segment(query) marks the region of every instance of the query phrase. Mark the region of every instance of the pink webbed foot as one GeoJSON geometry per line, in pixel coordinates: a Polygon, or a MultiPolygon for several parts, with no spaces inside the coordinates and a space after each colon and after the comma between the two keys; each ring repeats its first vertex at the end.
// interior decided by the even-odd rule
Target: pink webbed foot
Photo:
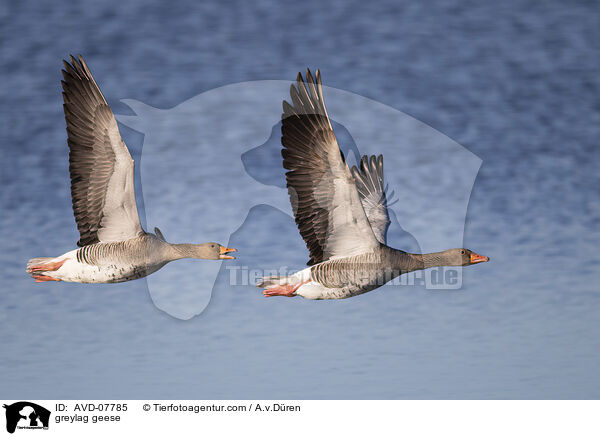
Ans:
{"type": "Polygon", "coordinates": [[[59,279],[47,276],[39,275],[33,275],[33,277],[36,281],[37,282],[56,281],[61,281],[61,279],[59,279]]]}
{"type": "Polygon", "coordinates": [[[311,280],[308,280],[295,285],[293,284],[288,284],[276,286],[272,286],[267,288],[263,291],[263,295],[266,297],[280,296],[291,297],[295,297],[295,291],[300,287],[305,284],[311,280]]]}
{"type": "MultiPolygon", "coordinates": [[[[36,266],[31,267],[31,272],[38,271],[55,271],[59,269],[66,261],[68,259],[64,259],[64,260],[57,262],[52,262],[36,266]]],[[[51,279],[54,280],[58,280],[56,279],[51,279]]]]}

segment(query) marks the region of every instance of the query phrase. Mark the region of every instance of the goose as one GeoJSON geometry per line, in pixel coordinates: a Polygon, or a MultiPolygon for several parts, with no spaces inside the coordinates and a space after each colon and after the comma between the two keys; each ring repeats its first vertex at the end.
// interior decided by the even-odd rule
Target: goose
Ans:
{"type": "Polygon", "coordinates": [[[390,223],[386,193],[383,182],[383,156],[363,156],[358,166],[348,167],[345,157],[338,144],[324,103],[320,71],[316,69],[316,82],[308,68],[305,81],[300,72],[297,77],[296,86],[292,85],[290,90],[291,102],[283,101],[282,128],[282,154],[288,191],[297,226],[310,254],[309,267],[290,275],[265,277],[256,284],[266,297],[281,296],[291,297],[298,296],[315,300],[348,298],[374,290],[401,274],[437,266],[465,266],[489,261],[488,257],[477,254],[465,248],[456,248],[436,253],[416,254],[389,247],[386,243],[387,230],[390,223]]]}
{"type": "Polygon", "coordinates": [[[200,244],[173,244],[166,241],[161,231],[157,227],[154,234],[145,232],[141,226],[135,200],[134,183],[134,162],[121,136],[114,116],[83,58],[80,54],[77,60],[70,55],[70,62],[64,61],[62,86],[69,152],[69,166],[73,210],[80,236],[78,248],[57,257],[43,257],[30,259],[25,270],[38,282],[59,281],[90,283],[117,283],[141,278],[158,270],[169,262],[184,258],[211,259],[235,259],[226,253],[238,251],[213,242],[200,244]]]}

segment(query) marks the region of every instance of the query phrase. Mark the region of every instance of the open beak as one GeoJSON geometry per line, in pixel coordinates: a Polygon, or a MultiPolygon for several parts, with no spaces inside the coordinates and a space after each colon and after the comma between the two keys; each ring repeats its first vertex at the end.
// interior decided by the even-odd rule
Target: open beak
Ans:
{"type": "Polygon", "coordinates": [[[229,248],[222,246],[220,246],[220,254],[219,258],[222,259],[235,259],[235,257],[226,254],[232,252],[237,252],[237,249],[233,248],[229,248]]]}
{"type": "Polygon", "coordinates": [[[475,253],[471,253],[470,258],[471,264],[479,263],[481,262],[485,262],[489,261],[489,257],[480,255],[475,253]]]}

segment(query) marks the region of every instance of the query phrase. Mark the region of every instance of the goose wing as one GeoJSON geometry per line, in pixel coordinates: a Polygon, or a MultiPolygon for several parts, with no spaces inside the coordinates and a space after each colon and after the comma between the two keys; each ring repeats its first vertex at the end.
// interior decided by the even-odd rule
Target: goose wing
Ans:
{"type": "Polygon", "coordinates": [[[102,242],[125,240],[143,234],[136,205],[134,189],[134,163],[128,150],[120,135],[114,116],[83,58],[76,59],[71,55],[70,62],[64,61],[62,88],[68,137],[72,205],[80,236],[79,246],[102,242]]]}
{"type": "Polygon", "coordinates": [[[299,73],[296,86],[292,85],[290,91],[292,104],[283,101],[282,132],[282,153],[288,189],[297,225],[310,253],[309,266],[329,259],[349,256],[371,251],[379,247],[360,200],[356,185],[336,138],[324,104],[320,71],[316,71],[316,82],[308,69],[305,81],[299,73]]]}
{"type": "Polygon", "coordinates": [[[383,155],[369,157],[365,155],[361,159],[359,167],[355,166],[351,167],[351,172],[354,178],[361,202],[376,238],[382,244],[386,244],[387,231],[391,221],[389,217],[387,196],[383,181],[383,155]]]}

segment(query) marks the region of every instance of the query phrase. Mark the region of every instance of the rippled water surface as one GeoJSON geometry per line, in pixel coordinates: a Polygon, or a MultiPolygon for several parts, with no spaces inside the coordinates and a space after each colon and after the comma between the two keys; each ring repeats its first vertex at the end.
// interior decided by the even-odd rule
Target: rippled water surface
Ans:
{"type": "MultiPolygon", "coordinates": [[[[598,6],[591,2],[469,2],[341,2],[326,6],[311,1],[286,5],[270,0],[213,4],[149,2],[15,3],[2,8],[2,133],[0,241],[2,245],[0,396],[10,398],[600,398],[600,231],[600,151],[600,71],[598,6]],[[264,299],[253,286],[229,286],[229,270],[192,261],[175,262],[148,279],[116,285],[36,284],[23,270],[29,257],[57,255],[74,248],[78,237],[70,206],[67,152],[60,83],[60,61],[70,53],[83,53],[113,109],[126,120],[135,108],[119,100],[141,102],[164,111],[166,121],[176,106],[185,109],[208,91],[238,82],[292,79],[307,66],[321,69],[327,85],[380,102],[430,127],[404,130],[397,139],[381,131],[358,146],[362,152],[384,153],[388,180],[400,201],[426,187],[449,193],[428,205],[397,202],[389,239],[397,247],[416,251],[421,245],[444,250],[457,239],[493,261],[465,269],[460,291],[432,291],[421,286],[384,288],[349,300],[317,302],[282,298],[264,299]],[[418,154],[433,131],[472,152],[435,170],[418,154]],[[476,173],[464,228],[454,229],[452,209],[460,200],[464,181],[476,173]],[[208,274],[218,276],[210,303],[200,315],[185,321],[170,316],[176,311],[184,318],[192,316],[201,293],[208,274]],[[414,238],[424,228],[430,239],[414,238]]],[[[137,174],[140,208],[148,231],[157,224],[171,241],[216,239],[241,249],[237,260],[228,265],[253,268],[302,267],[308,256],[288,211],[278,150],[278,117],[268,115],[254,137],[245,134],[258,126],[217,117],[222,108],[234,111],[234,96],[200,112],[175,117],[181,124],[163,124],[171,139],[124,126],[121,131],[142,172],[137,174]],[[223,142],[240,145],[229,159],[216,159],[210,149],[192,148],[194,142],[217,146],[221,122],[223,142]],[[187,148],[191,169],[173,170],[187,148]],[[208,211],[219,216],[212,225],[196,218],[208,211]],[[246,180],[244,189],[234,187],[236,178],[246,180]]],[[[385,125],[371,110],[339,105],[334,118],[354,117],[385,125]]],[[[335,125],[347,154],[352,156],[352,125],[335,125]]],[[[261,103],[271,100],[252,89],[261,103]]],[[[251,102],[252,93],[238,99],[251,102]]]]}

